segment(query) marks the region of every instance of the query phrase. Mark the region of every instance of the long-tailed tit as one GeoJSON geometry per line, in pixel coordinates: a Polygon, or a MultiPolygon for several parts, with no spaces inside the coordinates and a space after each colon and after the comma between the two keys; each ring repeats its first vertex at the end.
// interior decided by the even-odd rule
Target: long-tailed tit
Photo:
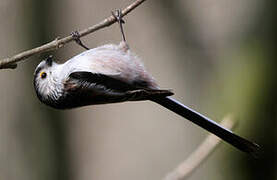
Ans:
{"type": "MultiPolygon", "coordinates": [[[[35,90],[40,101],[54,108],[61,109],[67,109],[90,105],[122,102],[129,101],[149,100],[159,104],[181,116],[189,120],[224,140],[242,151],[249,153],[255,156],[259,149],[258,145],[243,138],[222,127],[215,122],[195,111],[187,107],[169,96],[173,95],[172,91],[160,89],[150,74],[145,69],[140,59],[134,54],[130,50],[126,42],[122,27],[122,21],[119,10],[116,16],[122,32],[123,40],[119,45],[108,44],[92,49],[86,51],[70,59],[62,64],[55,63],[50,57],[40,63],[37,67],[34,74],[34,84],[35,90]]],[[[76,34],[74,34],[77,43],[86,48],[81,42],[76,34]]]]}

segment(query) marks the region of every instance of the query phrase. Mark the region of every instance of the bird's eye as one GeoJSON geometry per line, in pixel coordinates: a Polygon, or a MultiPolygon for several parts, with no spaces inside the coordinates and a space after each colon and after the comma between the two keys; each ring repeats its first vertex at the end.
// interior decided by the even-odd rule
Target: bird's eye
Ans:
{"type": "Polygon", "coordinates": [[[42,72],[41,71],[40,76],[42,79],[46,78],[47,74],[46,72],[42,72]]]}

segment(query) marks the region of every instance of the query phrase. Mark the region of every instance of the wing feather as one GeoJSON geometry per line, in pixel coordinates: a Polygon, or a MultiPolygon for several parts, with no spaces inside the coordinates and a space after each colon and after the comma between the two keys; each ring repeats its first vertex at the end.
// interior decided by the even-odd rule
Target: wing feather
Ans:
{"type": "Polygon", "coordinates": [[[106,75],[100,74],[96,74],[89,72],[75,72],[70,74],[68,79],[64,84],[65,91],[66,93],[63,98],[62,104],[67,106],[65,108],[70,108],[96,104],[103,104],[120,102],[129,101],[148,100],[152,97],[165,97],[174,94],[170,91],[166,90],[152,89],[148,88],[147,83],[143,82],[136,82],[131,84],[115,78],[106,75]]]}

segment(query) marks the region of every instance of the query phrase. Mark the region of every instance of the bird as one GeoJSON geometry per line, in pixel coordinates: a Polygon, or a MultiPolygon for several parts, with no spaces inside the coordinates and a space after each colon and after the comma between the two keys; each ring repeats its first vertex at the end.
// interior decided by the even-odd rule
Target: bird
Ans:
{"type": "Polygon", "coordinates": [[[85,46],[81,41],[78,31],[72,33],[73,39],[81,46],[87,50],[73,57],[62,64],[57,64],[51,55],[39,63],[34,72],[34,88],[38,98],[43,103],[57,109],[70,109],[84,106],[102,104],[117,103],[129,101],[151,101],[156,103],[192,122],[217,136],[238,149],[251,155],[256,158],[260,149],[259,145],[235,134],[231,131],[221,126],[216,122],[188,107],[171,97],[174,93],[170,90],[160,88],[152,76],[146,70],[140,58],[134,53],[130,49],[126,41],[122,25],[124,23],[121,11],[117,9],[116,13],[112,12],[112,14],[117,20],[121,30],[122,40],[119,44],[107,44],[91,49],[85,46]]]}

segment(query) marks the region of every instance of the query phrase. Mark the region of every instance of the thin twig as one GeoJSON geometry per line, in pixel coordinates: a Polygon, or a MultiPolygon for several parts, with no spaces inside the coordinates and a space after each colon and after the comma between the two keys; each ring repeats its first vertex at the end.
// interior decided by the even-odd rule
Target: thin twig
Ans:
{"type": "MultiPolygon", "coordinates": [[[[0,69],[4,69],[11,68],[13,69],[16,68],[16,63],[20,61],[24,60],[36,54],[39,54],[44,52],[56,50],[62,47],[66,44],[74,40],[72,36],[66,36],[68,37],[61,38],[57,38],[54,40],[39,47],[37,47],[33,49],[25,51],[11,57],[5,58],[1,60],[0,61],[0,69]]],[[[104,28],[109,26],[117,21],[115,17],[111,15],[97,24],[94,25],[90,27],[79,32],[80,36],[81,37],[85,36],[100,29],[104,28]]],[[[131,4],[123,10],[122,11],[122,17],[126,15],[145,1],[146,0],[136,0],[135,2],[131,4]]]]}
{"type": "MultiPolygon", "coordinates": [[[[221,141],[222,143],[221,139],[216,136],[212,134],[210,134],[202,143],[186,160],[179,164],[177,168],[172,171],[173,172],[168,173],[164,180],[176,180],[185,179],[187,178],[204,162],[220,143],[221,141]]],[[[228,129],[233,129],[236,124],[236,123],[230,115],[229,115],[224,118],[220,124],[224,127],[228,129]]]]}

